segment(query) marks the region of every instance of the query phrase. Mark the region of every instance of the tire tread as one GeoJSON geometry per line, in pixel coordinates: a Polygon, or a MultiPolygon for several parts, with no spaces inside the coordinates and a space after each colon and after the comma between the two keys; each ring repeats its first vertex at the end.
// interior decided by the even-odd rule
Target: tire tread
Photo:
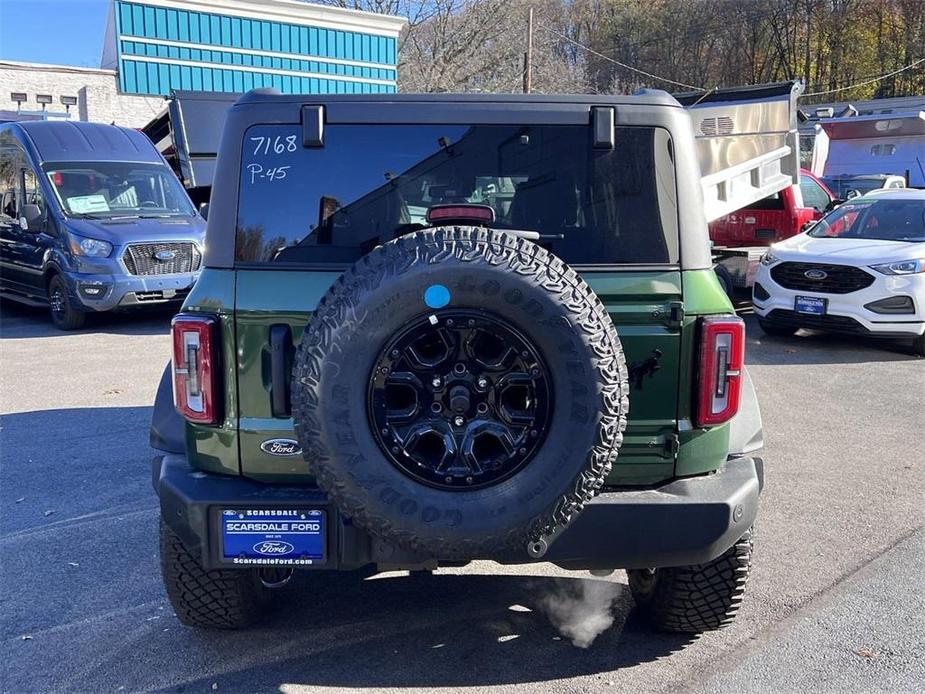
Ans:
{"type": "Polygon", "coordinates": [[[186,549],[181,540],[162,520],[160,530],[160,553],[162,574],[167,594],[179,620],[188,626],[222,629],[239,629],[252,624],[262,612],[264,590],[251,570],[207,570],[202,567],[198,559],[186,549]]]}
{"type": "Polygon", "coordinates": [[[378,536],[401,547],[446,559],[465,558],[521,550],[531,541],[569,523],[600,490],[612,468],[625,430],[629,389],[627,368],[620,341],[612,322],[599,298],[571,267],[541,247],[525,239],[501,231],[470,227],[440,227],[408,234],[374,249],[339,277],[322,298],[298,348],[293,372],[292,407],[295,428],[305,459],[321,487],[353,522],[378,536]],[[323,359],[338,329],[351,314],[361,291],[375,290],[385,278],[402,274],[414,263],[436,264],[449,257],[462,262],[482,262],[535,280],[537,286],[557,296],[570,309],[575,326],[596,357],[594,367],[600,377],[600,395],[595,419],[598,440],[587,456],[586,463],[565,491],[525,527],[510,528],[498,533],[469,539],[432,538],[425,540],[408,531],[396,528],[387,517],[369,512],[362,497],[342,480],[342,471],[328,449],[316,409],[321,399],[320,377],[323,359]]]}
{"type": "Polygon", "coordinates": [[[732,622],[741,607],[750,570],[753,549],[752,530],[748,530],[732,547],[712,561],[697,565],[656,569],[653,581],[644,571],[628,570],[629,585],[638,606],[649,621],[664,631],[687,633],[698,633],[724,628],[732,622]]]}

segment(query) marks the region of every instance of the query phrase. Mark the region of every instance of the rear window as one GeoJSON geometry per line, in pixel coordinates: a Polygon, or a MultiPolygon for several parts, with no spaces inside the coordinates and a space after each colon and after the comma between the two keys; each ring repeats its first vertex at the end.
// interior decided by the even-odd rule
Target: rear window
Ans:
{"type": "Polygon", "coordinates": [[[433,205],[468,203],[491,206],[495,213],[494,228],[534,231],[542,235],[540,243],[570,263],[581,265],[620,264],[657,264],[677,262],[678,233],[675,179],[669,134],[663,128],[617,127],[614,150],[594,150],[589,126],[410,125],[330,125],[325,128],[323,148],[302,148],[299,125],[260,125],[249,128],[244,139],[236,239],[236,261],[244,263],[344,263],[356,259],[379,244],[427,226],[426,211],[433,205]]]}

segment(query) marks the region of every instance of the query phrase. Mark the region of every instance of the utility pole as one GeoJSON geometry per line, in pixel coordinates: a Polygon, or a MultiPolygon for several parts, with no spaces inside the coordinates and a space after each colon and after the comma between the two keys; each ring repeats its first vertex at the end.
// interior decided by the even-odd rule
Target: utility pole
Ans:
{"type": "Polygon", "coordinates": [[[527,47],[524,56],[523,93],[527,94],[531,93],[532,87],[532,63],[533,41],[533,9],[531,6],[528,11],[527,42],[527,47]]]}

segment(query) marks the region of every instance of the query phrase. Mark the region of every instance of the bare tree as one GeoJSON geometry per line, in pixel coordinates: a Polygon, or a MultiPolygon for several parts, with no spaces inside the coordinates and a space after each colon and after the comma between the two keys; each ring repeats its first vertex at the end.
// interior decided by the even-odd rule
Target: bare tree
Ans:
{"type": "Polygon", "coordinates": [[[399,87],[406,91],[475,91],[512,92],[521,90],[527,9],[533,7],[535,19],[533,78],[535,92],[631,92],[643,85],[680,90],[680,84],[710,87],[750,84],[801,77],[808,81],[808,91],[838,90],[838,98],[863,98],[925,92],[925,64],[874,83],[842,89],[890,71],[899,69],[925,56],[925,0],[321,0],[324,4],[402,16],[410,20],[399,42],[399,87]]]}

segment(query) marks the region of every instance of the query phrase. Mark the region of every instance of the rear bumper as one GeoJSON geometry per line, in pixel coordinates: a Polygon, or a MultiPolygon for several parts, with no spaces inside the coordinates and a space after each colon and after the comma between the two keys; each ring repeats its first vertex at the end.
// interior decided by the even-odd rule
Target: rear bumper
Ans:
{"type": "MultiPolygon", "coordinates": [[[[763,465],[760,458],[741,457],[729,460],[722,470],[710,475],[680,479],[650,490],[607,491],[594,498],[578,518],[553,543],[543,559],[569,569],[641,568],[689,565],[709,561],[728,549],[751,527],[757,515],[759,494],[763,483],[763,465]]],[[[329,522],[325,564],[317,568],[347,570],[373,564],[391,568],[434,565],[439,559],[410,553],[375,539],[343,517],[320,489],[307,486],[280,486],[263,484],[244,478],[208,474],[190,468],[184,455],[163,454],[153,460],[153,483],[160,499],[162,517],[192,553],[198,555],[206,568],[229,568],[235,565],[222,560],[218,517],[222,508],[287,508],[308,506],[325,510],[329,522]]],[[[525,550],[516,556],[470,557],[514,564],[533,563],[525,550]]]]}

